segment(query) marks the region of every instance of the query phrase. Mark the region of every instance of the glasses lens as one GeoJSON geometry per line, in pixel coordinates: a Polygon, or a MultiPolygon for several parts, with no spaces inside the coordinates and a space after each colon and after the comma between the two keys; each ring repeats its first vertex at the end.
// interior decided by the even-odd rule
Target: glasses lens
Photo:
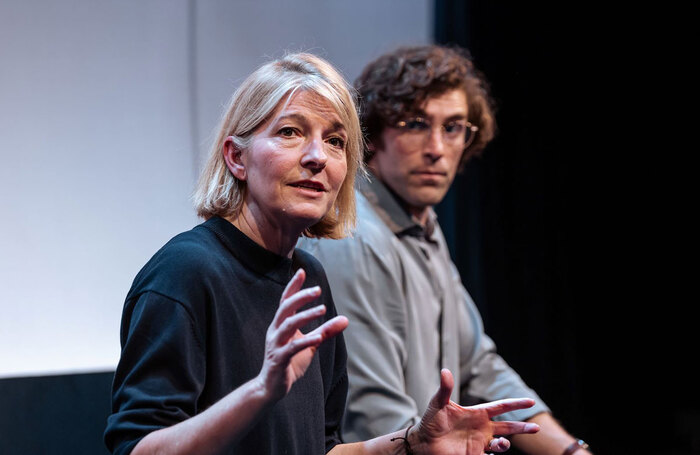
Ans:
{"type": "Polygon", "coordinates": [[[410,119],[404,122],[405,127],[404,127],[407,131],[416,132],[422,132],[426,131],[431,127],[421,118],[413,118],[415,119],[410,119]]]}
{"type": "Polygon", "coordinates": [[[467,126],[463,123],[457,122],[450,122],[442,126],[447,137],[453,139],[461,135],[465,130],[467,126]]]}

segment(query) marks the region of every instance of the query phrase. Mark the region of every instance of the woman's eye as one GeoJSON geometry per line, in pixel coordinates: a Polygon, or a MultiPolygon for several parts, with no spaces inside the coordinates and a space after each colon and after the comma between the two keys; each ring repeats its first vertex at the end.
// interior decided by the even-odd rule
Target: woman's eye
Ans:
{"type": "Polygon", "coordinates": [[[294,136],[295,133],[294,128],[290,127],[283,127],[285,128],[281,128],[278,134],[282,135],[283,136],[290,137],[294,136]]]}
{"type": "Polygon", "coordinates": [[[328,142],[332,145],[332,146],[340,148],[344,148],[345,144],[345,141],[342,139],[338,137],[331,137],[328,142]]]}

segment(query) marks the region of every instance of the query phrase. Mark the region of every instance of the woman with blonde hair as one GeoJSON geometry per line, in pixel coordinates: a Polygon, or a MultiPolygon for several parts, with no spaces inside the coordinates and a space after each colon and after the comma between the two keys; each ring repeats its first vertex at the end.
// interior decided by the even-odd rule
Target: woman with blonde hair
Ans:
{"type": "Polygon", "coordinates": [[[449,401],[452,379],[449,371],[442,371],[443,382],[419,425],[363,443],[342,444],[339,430],[347,393],[346,354],[342,333],[349,320],[337,315],[323,269],[311,255],[295,248],[298,236],[340,238],[350,233],[355,221],[353,186],[356,173],[362,169],[362,137],[354,98],[347,83],[327,61],[309,54],[293,54],[262,66],[244,81],[230,101],[195,194],[196,211],[206,222],[169,240],[138,273],[126,298],[121,327],[122,354],[113,383],[112,408],[104,438],[112,454],[244,454],[403,453],[454,453],[481,454],[486,449],[503,452],[510,443],[497,435],[536,432],[538,427],[515,422],[490,422],[490,416],[533,405],[530,399],[512,399],[464,409],[449,401]]]}

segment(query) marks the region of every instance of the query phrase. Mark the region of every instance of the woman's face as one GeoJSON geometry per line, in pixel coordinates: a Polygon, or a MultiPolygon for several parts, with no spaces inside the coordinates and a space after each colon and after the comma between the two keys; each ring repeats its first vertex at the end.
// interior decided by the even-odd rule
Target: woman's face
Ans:
{"type": "Polygon", "coordinates": [[[347,133],[333,106],[324,98],[310,91],[297,91],[289,99],[284,98],[268,120],[256,130],[248,148],[242,151],[239,158],[247,187],[247,192],[244,207],[256,220],[279,229],[302,231],[320,220],[330,209],[345,178],[347,169],[346,155],[347,133]]]}

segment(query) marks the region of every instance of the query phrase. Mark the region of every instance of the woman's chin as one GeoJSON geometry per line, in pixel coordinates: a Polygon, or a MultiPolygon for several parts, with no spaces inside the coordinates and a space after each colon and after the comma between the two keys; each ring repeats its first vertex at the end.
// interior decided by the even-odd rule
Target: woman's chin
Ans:
{"type": "Polygon", "coordinates": [[[285,224],[290,225],[296,226],[300,233],[309,228],[317,223],[325,216],[325,212],[322,214],[317,213],[301,212],[296,212],[285,211],[285,224]]]}
{"type": "Polygon", "coordinates": [[[284,212],[284,216],[291,222],[298,223],[306,225],[305,229],[315,224],[323,218],[327,214],[330,207],[321,207],[315,204],[296,204],[293,206],[287,208],[284,212]]]}

